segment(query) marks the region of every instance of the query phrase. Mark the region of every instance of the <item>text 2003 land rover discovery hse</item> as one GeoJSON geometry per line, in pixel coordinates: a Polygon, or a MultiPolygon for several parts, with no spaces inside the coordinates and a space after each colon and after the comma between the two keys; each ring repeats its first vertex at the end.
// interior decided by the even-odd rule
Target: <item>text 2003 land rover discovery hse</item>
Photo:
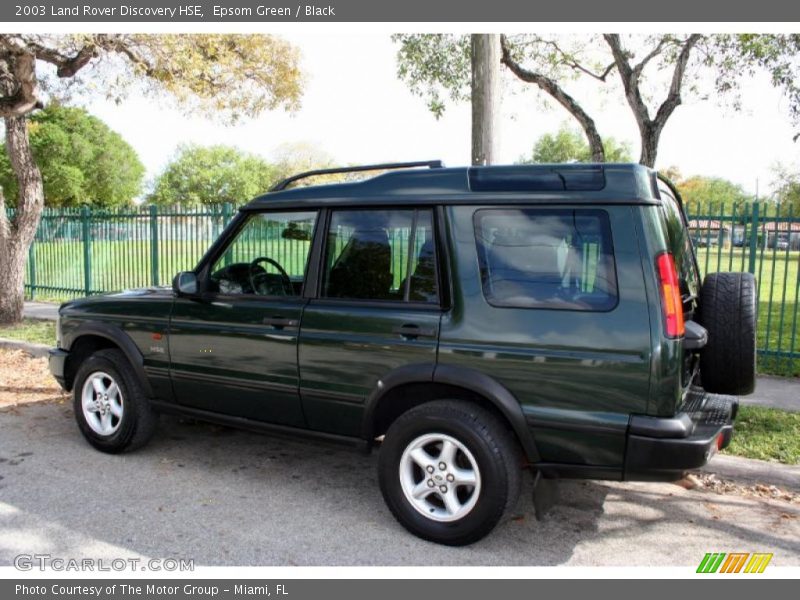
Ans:
{"type": "Polygon", "coordinates": [[[381,491],[394,516],[415,535],[446,544],[469,544],[488,534],[517,499],[523,468],[542,476],[628,480],[677,478],[729,443],[738,402],[731,396],[752,392],[755,374],[755,284],[751,274],[713,273],[701,283],[678,192],[640,165],[562,165],[444,168],[437,162],[379,166],[389,171],[362,182],[288,188],[289,180],[243,207],[193,271],[178,274],[172,288],[129,291],[68,302],[61,307],[58,346],[50,355],[51,372],[67,390],[74,390],[74,411],[82,434],[99,451],[120,452],[142,446],[154,432],[158,412],[173,412],[236,426],[307,432],[380,446],[378,465],[381,491]]]}

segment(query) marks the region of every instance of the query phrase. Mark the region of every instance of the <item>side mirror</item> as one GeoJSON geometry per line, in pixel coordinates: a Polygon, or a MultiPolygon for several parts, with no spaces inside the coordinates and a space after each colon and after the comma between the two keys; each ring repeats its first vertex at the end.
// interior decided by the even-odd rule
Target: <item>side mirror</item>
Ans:
{"type": "Polygon", "coordinates": [[[179,296],[189,296],[196,295],[198,290],[198,284],[197,275],[193,272],[187,271],[178,273],[173,280],[172,287],[175,294],[179,296]]]}

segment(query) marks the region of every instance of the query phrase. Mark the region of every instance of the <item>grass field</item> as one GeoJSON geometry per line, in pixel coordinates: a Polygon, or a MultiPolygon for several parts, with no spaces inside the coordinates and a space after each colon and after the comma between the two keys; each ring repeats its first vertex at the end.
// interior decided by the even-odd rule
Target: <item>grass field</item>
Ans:
{"type": "Polygon", "coordinates": [[[726,453],[756,459],[777,461],[788,464],[800,464],[800,413],[790,412],[769,408],[744,405],[740,407],[736,422],[735,432],[731,444],[725,451],[726,453]]]}
{"type": "Polygon", "coordinates": [[[49,321],[29,319],[25,319],[21,323],[11,326],[0,326],[0,337],[40,344],[51,345],[55,345],[55,321],[49,321]]]}

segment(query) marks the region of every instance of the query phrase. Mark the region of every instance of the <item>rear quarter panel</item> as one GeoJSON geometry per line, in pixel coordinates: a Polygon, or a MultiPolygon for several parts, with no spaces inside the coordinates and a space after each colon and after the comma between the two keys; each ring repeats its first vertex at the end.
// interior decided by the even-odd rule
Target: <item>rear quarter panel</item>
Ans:
{"type": "Polygon", "coordinates": [[[484,372],[502,384],[519,400],[543,461],[615,467],[622,465],[625,447],[625,435],[630,413],[646,413],[649,387],[651,342],[649,313],[635,220],[638,216],[634,206],[602,206],[610,218],[618,281],[619,303],[610,312],[595,312],[533,308],[500,308],[491,306],[484,297],[480,279],[473,221],[474,211],[490,207],[454,206],[447,208],[447,232],[451,247],[454,293],[452,309],[442,319],[438,363],[465,367],[484,372]]]}

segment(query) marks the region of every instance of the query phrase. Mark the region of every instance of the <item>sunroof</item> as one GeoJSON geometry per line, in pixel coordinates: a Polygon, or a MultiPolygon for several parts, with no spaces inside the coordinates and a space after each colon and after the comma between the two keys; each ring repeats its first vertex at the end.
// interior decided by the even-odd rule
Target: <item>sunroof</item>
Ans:
{"type": "Polygon", "coordinates": [[[546,192],[544,191],[597,191],[605,188],[605,176],[602,166],[573,166],[561,167],[520,165],[504,167],[473,167],[469,169],[469,182],[471,191],[546,192]]]}

